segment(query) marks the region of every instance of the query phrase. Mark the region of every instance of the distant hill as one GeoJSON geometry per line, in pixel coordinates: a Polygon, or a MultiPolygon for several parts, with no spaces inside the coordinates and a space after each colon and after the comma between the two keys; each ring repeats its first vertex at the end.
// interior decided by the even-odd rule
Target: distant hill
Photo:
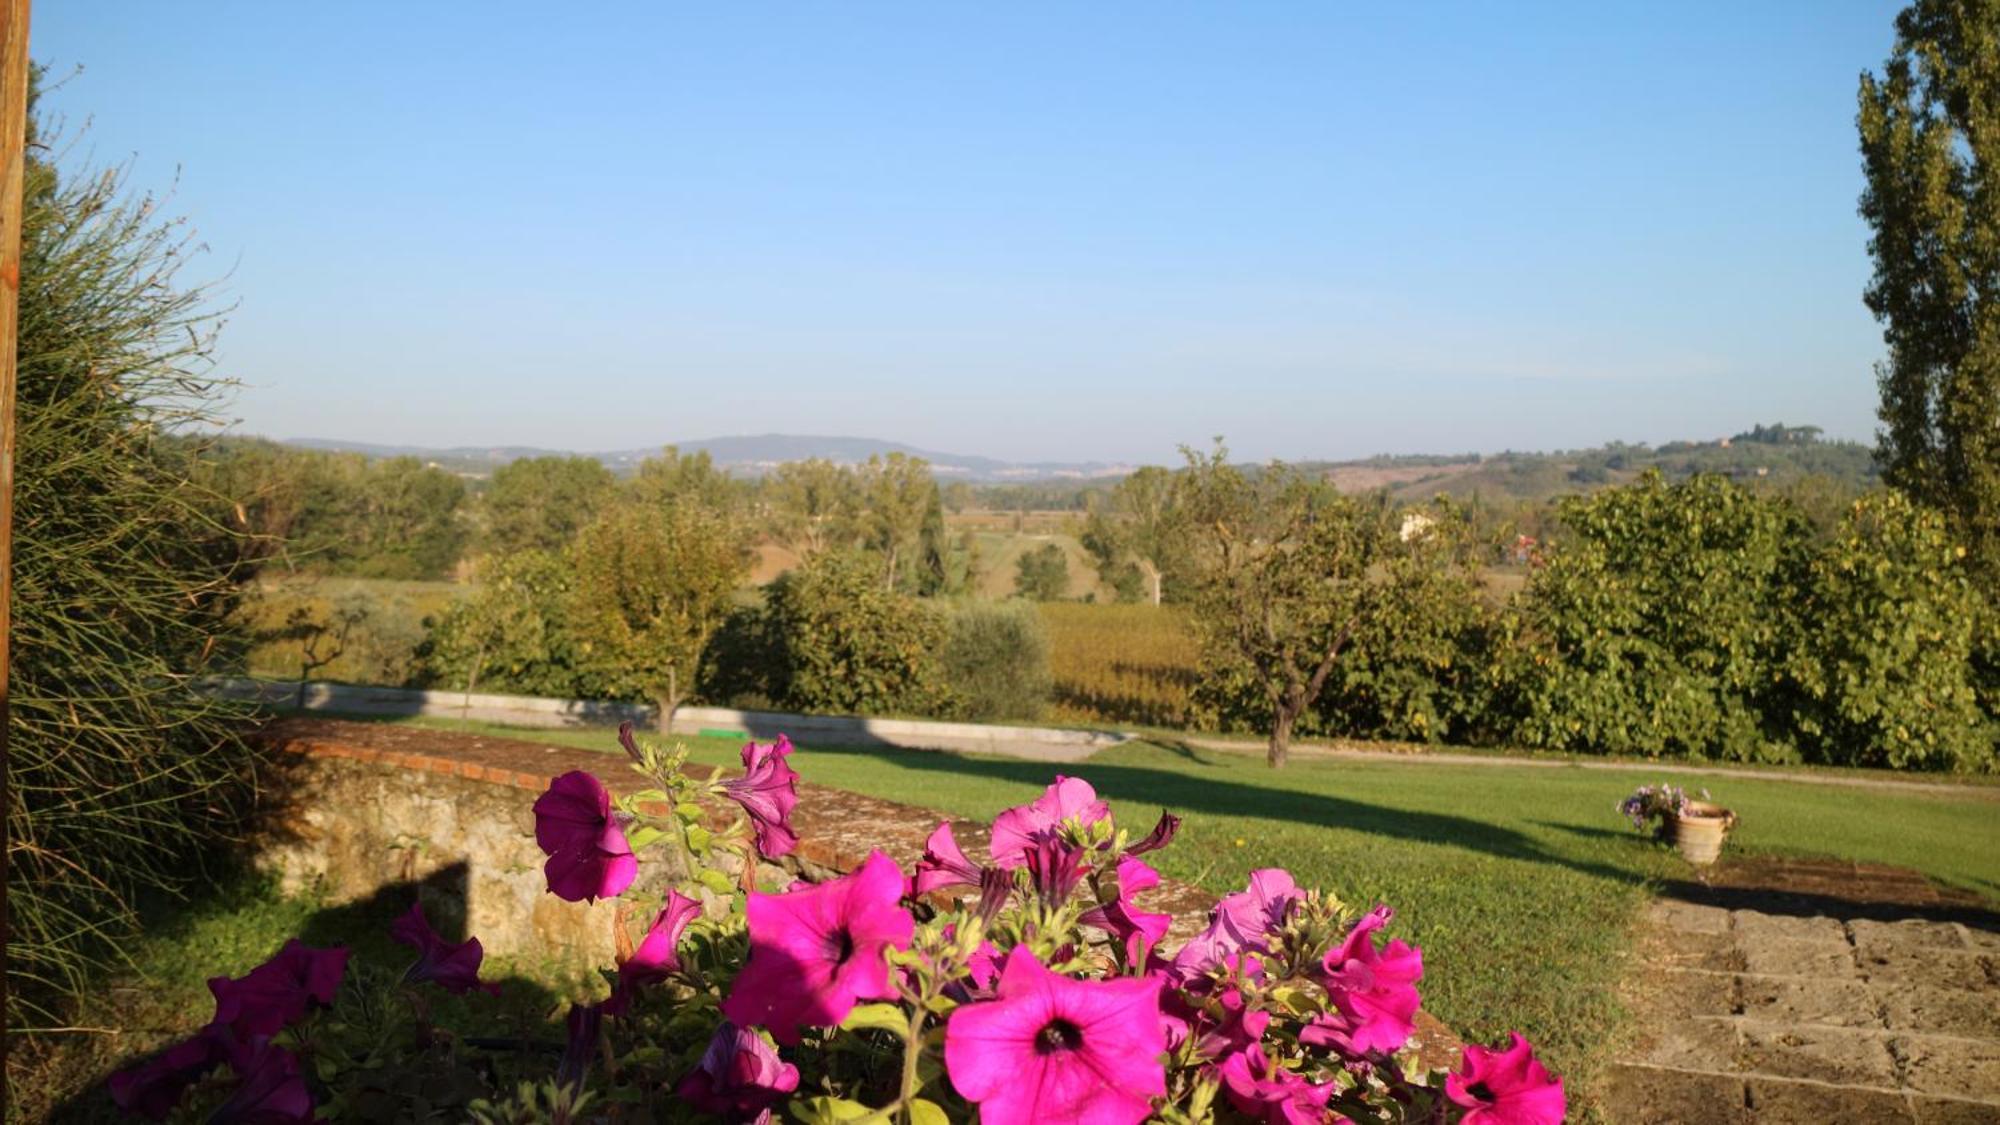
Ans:
{"type": "Polygon", "coordinates": [[[706,452],[721,469],[738,476],[761,476],[786,462],[823,459],[846,465],[864,462],[871,456],[898,452],[927,460],[939,477],[978,483],[1097,479],[1124,476],[1137,466],[1092,462],[1017,462],[919,449],[902,443],[859,437],[766,434],[721,437],[669,443],[646,448],[600,452],[580,452],[527,446],[461,447],[444,448],[388,445],[319,438],[292,438],[281,443],[296,448],[356,453],[373,458],[411,456],[465,475],[484,476],[512,461],[543,456],[589,456],[622,474],[635,471],[639,463],[672,443],[683,453],[706,452]]]}

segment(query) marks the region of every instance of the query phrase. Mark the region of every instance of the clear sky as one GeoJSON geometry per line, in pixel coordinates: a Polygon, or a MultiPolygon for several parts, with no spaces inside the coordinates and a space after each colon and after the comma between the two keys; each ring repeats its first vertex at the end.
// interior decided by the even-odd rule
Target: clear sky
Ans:
{"type": "Polygon", "coordinates": [[[524,444],[598,450],[766,431],[867,436],[1008,459],[1158,460],[1221,433],[1248,459],[1546,448],[1723,435],[1776,419],[1871,438],[1880,334],[1859,298],[1868,274],[1854,123],[1857,77],[1890,51],[1894,0],[1531,4],[808,4],[186,3],[53,0],[36,5],[31,49],[63,81],[50,106],[89,128],[86,157],[132,163],[137,185],[168,188],[211,250],[198,265],[238,304],[222,340],[222,371],[246,384],[235,406],[247,432],[431,445],[524,444]]]}

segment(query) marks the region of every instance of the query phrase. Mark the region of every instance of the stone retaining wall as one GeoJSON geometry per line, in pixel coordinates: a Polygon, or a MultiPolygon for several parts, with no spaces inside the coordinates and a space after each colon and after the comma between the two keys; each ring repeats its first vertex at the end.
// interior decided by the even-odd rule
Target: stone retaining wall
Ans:
{"type": "MultiPolygon", "coordinates": [[[[617,902],[567,903],[548,893],[542,872],[544,856],[534,842],[532,801],[554,777],[574,769],[590,770],[616,792],[630,792],[642,784],[622,755],[404,726],[313,718],[278,720],[262,729],[261,740],[278,750],[265,811],[269,828],[259,861],[293,891],[315,889],[337,905],[415,883],[440,930],[476,935],[492,956],[550,959],[547,968],[581,972],[613,964],[617,902]]],[[[783,874],[817,880],[850,870],[878,848],[908,869],[920,856],[940,813],[805,783],[793,818],[801,845],[783,864],[783,874]]],[[[1175,917],[1166,942],[1175,945],[1203,929],[1214,897],[1191,885],[1169,880],[1139,898],[1140,906],[1175,917]]],[[[1446,1027],[1420,1012],[1419,1042],[1429,1063],[1451,1066],[1459,1043],[1446,1027]]],[[[966,823],[954,829],[969,855],[984,852],[985,826],[966,823]]],[[[658,864],[642,864],[639,891],[657,899],[664,876],[658,864]]],[[[1153,810],[1126,810],[1149,823],[1153,810]]]]}

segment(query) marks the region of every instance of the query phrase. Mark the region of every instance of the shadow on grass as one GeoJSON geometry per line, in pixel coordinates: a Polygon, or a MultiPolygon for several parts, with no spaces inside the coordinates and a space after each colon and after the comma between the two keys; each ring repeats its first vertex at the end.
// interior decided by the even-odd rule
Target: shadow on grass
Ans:
{"type": "MultiPolygon", "coordinates": [[[[1497,857],[1559,866],[1592,877],[1626,883],[1644,881],[1639,873],[1554,852],[1522,832],[1467,817],[1386,807],[1344,797],[1186,775],[1165,769],[1088,762],[1067,768],[1088,779],[1101,797],[1140,806],[1152,805],[1216,815],[1292,822],[1305,827],[1338,828],[1417,843],[1457,846],[1497,857]]],[[[1049,783],[1054,770],[1048,763],[968,758],[946,753],[849,747],[825,752],[880,759],[906,769],[983,777],[1040,787],[1049,783]]],[[[1183,747],[1187,758],[1207,765],[1193,747],[1183,747]]],[[[922,803],[921,792],[902,797],[922,803]]]]}
{"type": "MultiPolygon", "coordinates": [[[[396,980],[414,959],[414,951],[388,937],[389,924],[419,900],[439,936],[454,942],[464,940],[466,868],[460,865],[446,868],[422,880],[392,884],[363,900],[320,909],[307,916],[294,936],[313,947],[346,946],[350,951],[348,981],[354,981],[359,966],[366,966],[377,979],[396,980]]],[[[467,1040],[469,1068],[497,1089],[509,1063],[522,1060],[546,1061],[550,1073],[564,1043],[547,1021],[559,998],[544,982],[522,976],[482,977],[500,985],[499,997],[477,992],[459,998],[427,984],[417,986],[436,1025],[464,1030],[491,1029],[496,1035],[467,1040]]],[[[104,1086],[112,1073],[145,1060],[152,1052],[80,1054],[50,1076],[73,1093],[47,1111],[44,1121],[65,1124],[129,1121],[113,1104],[104,1086]]],[[[425,1104],[433,1112],[450,1112],[454,1107],[438,1103],[438,1075],[388,1069],[349,1093],[351,1105],[364,1107],[358,1119],[388,1121],[420,1119],[407,1110],[425,1104]]],[[[238,887],[218,887],[214,900],[180,903],[176,915],[182,919],[243,914],[277,901],[273,895],[249,896],[238,887]]],[[[205,992],[185,1011],[175,1042],[195,1033],[212,1008],[205,992]]],[[[120,1020],[157,1023],[137,1007],[98,1013],[96,1018],[122,1027],[120,1020]]],[[[170,942],[185,937],[189,926],[172,915],[160,919],[158,940],[170,942]]],[[[241,975],[257,962],[240,966],[215,966],[215,975],[241,975]]],[[[326,1090],[314,1088],[315,1102],[325,1100],[326,1090]]]]}

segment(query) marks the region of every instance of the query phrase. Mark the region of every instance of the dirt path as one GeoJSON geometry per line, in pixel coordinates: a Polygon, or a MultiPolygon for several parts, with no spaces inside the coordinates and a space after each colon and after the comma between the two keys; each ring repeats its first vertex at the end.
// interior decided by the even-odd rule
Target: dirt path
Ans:
{"type": "Polygon", "coordinates": [[[1614,1066],[1602,1104],[1617,1122],[1656,1123],[2000,1123],[2000,916],[1974,899],[1938,889],[1912,872],[1829,861],[1763,861],[1724,864],[1709,882],[1673,884],[1648,909],[1626,989],[1639,1037],[1614,1066]]]}
{"type": "MultiPolygon", "coordinates": [[[[1906,792],[2000,803],[2000,785],[1919,781],[1897,778],[1750,769],[1720,765],[1699,765],[1571,759],[1550,759],[1440,751],[1371,749],[1349,744],[1294,743],[1290,753],[1298,758],[1388,762],[1406,764],[1445,764],[1524,768],[1574,768],[1590,770],[1640,771],[1671,775],[1696,775],[1906,792]]],[[[1214,751],[1264,756],[1265,744],[1235,739],[1134,735],[1135,740],[1176,743],[1214,751]]]]}

